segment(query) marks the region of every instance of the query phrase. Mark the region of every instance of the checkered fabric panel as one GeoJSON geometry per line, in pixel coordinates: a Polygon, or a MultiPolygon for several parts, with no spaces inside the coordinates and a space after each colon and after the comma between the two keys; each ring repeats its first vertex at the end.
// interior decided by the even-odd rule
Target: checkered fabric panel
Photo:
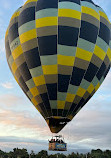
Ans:
{"type": "MultiPolygon", "coordinates": [[[[60,0],[58,4],[58,85],[57,100],[58,116],[62,116],[63,110],[64,108],[64,112],[66,112],[68,105],[70,108],[70,105],[66,103],[66,98],[68,94],[68,88],[72,74],[74,64],[75,60],[75,56],[77,47],[77,43],[79,35],[79,31],[81,23],[81,9],[80,0],[78,1],[68,1],[60,0]],[[67,107],[65,107],[65,103],[66,105],[67,107]]],[[[71,100],[72,98],[74,96],[71,96],[71,100]]]]}
{"type": "Polygon", "coordinates": [[[57,32],[58,8],[58,1],[56,0],[47,0],[49,1],[43,0],[39,0],[37,1],[36,10],[36,22],[37,36],[39,51],[40,58],[41,60],[42,68],[44,76],[47,89],[49,102],[52,110],[52,115],[55,116],[57,115],[57,82],[58,78],[57,73],[58,75],[57,64],[57,32]]]}

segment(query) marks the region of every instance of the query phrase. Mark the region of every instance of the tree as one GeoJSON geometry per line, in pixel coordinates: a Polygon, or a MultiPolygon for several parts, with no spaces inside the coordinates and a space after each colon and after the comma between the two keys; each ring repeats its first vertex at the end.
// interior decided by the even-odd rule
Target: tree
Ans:
{"type": "Polygon", "coordinates": [[[43,150],[39,152],[36,156],[36,158],[48,158],[48,152],[45,150],[43,150]]]}
{"type": "MultiPolygon", "coordinates": [[[[48,152],[45,150],[40,151],[38,154],[35,154],[33,150],[32,149],[30,156],[30,158],[86,158],[86,154],[81,154],[72,152],[72,153],[66,156],[66,155],[58,153],[59,154],[49,155],[48,156],[48,152]]],[[[3,152],[5,151],[0,150],[0,158],[19,158],[17,157],[24,158],[29,158],[29,155],[26,149],[23,148],[23,149],[14,148],[13,151],[8,152],[10,153],[3,152]]],[[[87,158],[111,158],[111,151],[109,150],[103,151],[99,149],[95,150],[92,150],[91,153],[87,153],[87,158]]]]}
{"type": "Polygon", "coordinates": [[[68,155],[67,158],[81,158],[77,156],[79,156],[78,152],[76,155],[73,151],[72,154],[68,155]]]}
{"type": "Polygon", "coordinates": [[[36,155],[35,154],[33,150],[31,150],[30,158],[35,158],[36,155]]]}
{"type": "Polygon", "coordinates": [[[48,158],[57,158],[57,157],[56,153],[55,155],[49,155],[48,158]]]}
{"type": "Polygon", "coordinates": [[[106,158],[102,156],[104,155],[102,150],[98,149],[96,150],[92,150],[91,152],[91,156],[94,158],[106,158]]]}
{"type": "Polygon", "coordinates": [[[1,149],[0,151],[0,158],[7,158],[8,157],[5,151],[4,153],[1,149]]]}
{"type": "Polygon", "coordinates": [[[106,150],[105,152],[104,150],[104,157],[107,158],[111,158],[111,151],[110,150],[106,150]]]}
{"type": "Polygon", "coordinates": [[[9,152],[8,156],[10,157],[8,158],[19,158],[17,157],[24,158],[29,158],[29,156],[27,150],[23,148],[23,149],[14,148],[13,151],[14,152],[9,152]]]}

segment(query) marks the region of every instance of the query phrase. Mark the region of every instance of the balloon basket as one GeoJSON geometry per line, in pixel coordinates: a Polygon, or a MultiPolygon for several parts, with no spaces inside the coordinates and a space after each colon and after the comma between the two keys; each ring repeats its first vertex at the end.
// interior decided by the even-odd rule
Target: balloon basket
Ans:
{"type": "Polygon", "coordinates": [[[51,141],[50,139],[49,142],[49,150],[52,151],[67,151],[67,143],[65,143],[61,135],[57,136],[52,137],[51,141]]]}

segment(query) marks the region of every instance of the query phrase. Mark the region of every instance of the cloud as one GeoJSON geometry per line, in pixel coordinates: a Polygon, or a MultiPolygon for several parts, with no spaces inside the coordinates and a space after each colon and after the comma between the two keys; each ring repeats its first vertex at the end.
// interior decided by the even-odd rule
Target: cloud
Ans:
{"type": "Polygon", "coordinates": [[[111,148],[111,142],[110,144],[111,138],[111,132],[110,134],[111,128],[110,124],[111,120],[111,106],[107,105],[107,103],[105,104],[106,108],[100,108],[104,105],[102,105],[102,101],[97,104],[93,99],[93,101],[87,104],[76,116],[68,125],[65,129],[64,127],[63,133],[71,145],[72,144],[74,143],[82,147],[87,148],[91,148],[89,149],[96,148],[107,149],[111,148]]]}
{"type": "MultiPolygon", "coordinates": [[[[21,137],[14,137],[10,136],[12,137],[0,137],[0,146],[2,150],[6,151],[10,151],[14,148],[24,148],[28,149],[29,154],[30,153],[32,149],[35,153],[37,153],[42,150],[45,149],[43,150],[48,150],[48,140],[38,140],[37,138],[33,139],[21,137]]],[[[87,149],[83,148],[85,149],[79,148],[81,147],[76,144],[72,146],[71,144],[68,144],[68,152],[63,152],[64,154],[68,154],[72,152],[82,152],[82,153],[90,151],[90,149],[87,149]]],[[[49,154],[59,153],[63,153],[58,151],[56,153],[56,151],[54,152],[48,151],[49,154]]]]}
{"type": "Polygon", "coordinates": [[[0,39],[0,53],[3,53],[5,51],[4,38],[0,39]]]}
{"type": "MultiPolygon", "coordinates": [[[[77,145],[79,149],[87,149],[98,148],[98,147],[103,149],[111,147],[110,141],[110,133],[111,129],[110,124],[111,120],[110,113],[111,115],[111,110],[107,111],[108,110],[105,111],[99,110],[100,106],[99,107],[92,110],[85,108],[82,110],[80,112],[64,129],[60,134],[62,134],[65,136],[66,140],[70,145],[71,149],[75,148],[76,146],[74,145],[77,145]],[[101,143],[102,140],[102,145],[101,143]]],[[[24,138],[27,137],[37,138],[37,140],[44,140],[46,141],[51,134],[50,133],[46,123],[40,115],[36,114],[26,111],[19,112],[9,111],[3,111],[0,115],[0,123],[10,129],[9,130],[10,135],[17,135],[24,138]],[[5,120],[4,118],[5,115],[5,120]]],[[[21,143],[23,146],[22,142],[21,143]]]]}
{"type": "Polygon", "coordinates": [[[11,137],[0,137],[0,148],[5,151],[9,151],[16,147],[20,148],[24,148],[28,149],[29,153],[30,153],[31,150],[34,150],[36,153],[40,151],[41,150],[43,150],[43,148],[47,150],[48,145],[48,141],[44,140],[46,141],[43,140],[33,139],[21,137],[15,137],[9,136],[11,137]]]}
{"type": "Polygon", "coordinates": [[[14,87],[13,83],[11,82],[4,82],[6,83],[1,83],[1,86],[7,89],[13,89],[14,87]]]}
{"type": "MultiPolygon", "coordinates": [[[[75,118],[59,133],[64,135],[68,143],[70,143],[70,149],[74,149],[77,145],[78,149],[87,149],[98,148],[98,147],[103,149],[111,147],[110,142],[110,133],[111,129],[110,125],[111,119],[110,114],[111,116],[111,110],[110,101],[107,100],[111,98],[111,97],[107,95],[102,92],[102,94],[99,90],[97,93],[75,117],[75,118]],[[99,142],[103,142],[102,144],[99,142]]],[[[46,123],[42,117],[32,105],[30,102],[26,102],[23,96],[18,96],[14,94],[5,94],[0,96],[0,108],[1,106],[0,115],[0,135],[3,136],[11,136],[11,135],[26,138],[24,137],[36,138],[39,140],[48,140],[51,135],[50,131],[46,123]]],[[[106,79],[107,83],[110,79],[110,72],[106,79]]],[[[111,88],[107,84],[107,90],[111,88]]],[[[25,143],[21,143],[22,146],[25,143]]]]}
{"type": "MultiPolygon", "coordinates": [[[[18,95],[11,93],[9,94],[8,93],[0,95],[0,106],[2,107],[3,105],[4,109],[6,107],[7,108],[9,106],[13,107],[13,106],[17,105],[16,106],[20,104],[23,103],[24,98],[20,96],[16,96],[18,95]]],[[[16,107],[16,108],[17,108],[18,107],[16,107]]]]}
{"type": "Polygon", "coordinates": [[[44,125],[43,120],[39,120],[41,119],[37,116],[32,117],[34,116],[33,115],[27,111],[17,112],[16,112],[13,110],[9,111],[11,110],[2,110],[2,113],[0,115],[0,123],[3,124],[10,126],[13,125],[11,126],[16,126],[16,128],[20,128],[29,129],[27,128],[31,129],[38,128],[43,129],[44,125]],[[4,118],[5,115],[5,120],[4,118]]]}
{"type": "Polygon", "coordinates": [[[42,136],[47,138],[46,133],[50,133],[49,132],[47,125],[45,121],[42,117],[33,106],[28,106],[28,104],[27,103],[24,107],[24,101],[22,97],[18,97],[13,95],[12,96],[8,94],[7,96],[5,95],[0,98],[1,104],[3,104],[0,109],[0,136],[6,135],[4,136],[10,135],[26,136],[26,135],[32,137],[37,137],[37,136],[41,138],[42,136]],[[2,129],[5,129],[5,132],[2,131],[2,129]]]}
{"type": "MultiPolygon", "coordinates": [[[[93,149],[91,148],[96,148],[107,149],[111,148],[111,137],[110,139],[111,134],[110,133],[111,129],[110,125],[111,119],[110,114],[111,116],[111,106],[110,108],[108,104],[105,105],[107,109],[100,108],[103,106],[101,101],[100,103],[99,101],[95,102],[93,98],[92,102],[88,103],[77,115],[60,133],[60,134],[64,135],[65,138],[67,143],[68,143],[69,151],[74,151],[72,150],[79,151],[87,151],[93,149]]],[[[44,140],[45,142],[44,149],[47,149],[48,144],[47,140],[51,138],[51,134],[47,125],[43,118],[38,113],[35,109],[30,108],[30,112],[26,109],[20,111],[22,105],[20,105],[20,109],[17,111],[14,110],[18,107],[15,106],[15,108],[11,110],[5,109],[0,109],[2,110],[0,114],[0,136],[1,134],[0,141],[0,145],[3,149],[8,150],[12,149],[14,147],[24,147],[28,149],[29,150],[33,149],[35,152],[39,151],[44,148],[43,147],[42,142],[44,145],[44,140]],[[16,137],[11,138],[12,135],[16,137]],[[3,130],[5,132],[2,132],[2,128],[3,130]],[[38,149],[35,148],[38,146],[38,149]]],[[[28,108],[28,105],[25,106],[28,108]]]]}

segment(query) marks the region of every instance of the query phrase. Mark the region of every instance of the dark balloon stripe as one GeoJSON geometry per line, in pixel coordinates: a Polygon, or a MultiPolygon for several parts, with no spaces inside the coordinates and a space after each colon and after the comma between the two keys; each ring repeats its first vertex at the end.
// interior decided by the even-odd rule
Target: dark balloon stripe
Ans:
{"type": "MultiPolygon", "coordinates": [[[[9,41],[11,45],[11,42],[19,36],[18,31],[18,23],[19,22],[15,23],[9,28],[9,41]]],[[[15,22],[16,22],[16,21],[15,20],[15,22]]]]}
{"type": "Polygon", "coordinates": [[[80,0],[59,0],[59,2],[73,2],[80,5],[80,0]]]}
{"type": "Polygon", "coordinates": [[[18,27],[19,27],[26,23],[30,21],[35,20],[35,5],[34,7],[30,7],[24,10],[20,13],[18,27]]]}
{"type": "Polygon", "coordinates": [[[100,24],[100,28],[99,37],[102,38],[109,46],[110,34],[110,30],[109,29],[105,24],[101,23],[100,24]],[[103,32],[104,32],[104,33],[103,34],[103,32]]]}
{"type": "Polygon", "coordinates": [[[59,26],[58,29],[58,43],[62,45],[71,46],[77,46],[78,35],[79,33],[79,29],[77,28],[66,26],[59,26]]]}
{"type": "Polygon", "coordinates": [[[57,54],[57,36],[55,35],[50,36],[38,37],[38,42],[39,48],[40,56],[51,55],[57,54]]]}
{"type": "Polygon", "coordinates": [[[97,37],[98,33],[98,27],[96,27],[96,26],[91,24],[91,23],[85,21],[81,21],[80,37],[81,38],[85,39],[86,40],[95,44],[96,42],[97,37]]]}
{"type": "Polygon", "coordinates": [[[43,10],[41,9],[54,8],[58,8],[58,0],[52,0],[54,1],[50,0],[46,1],[47,0],[38,0],[37,3],[36,11],[43,10]]]}
{"type": "Polygon", "coordinates": [[[35,68],[36,67],[41,66],[41,63],[39,53],[38,48],[33,48],[35,49],[32,49],[26,52],[24,52],[24,56],[26,61],[28,65],[28,68],[31,69],[35,68]],[[33,61],[33,62],[32,63],[32,61],[33,61]]]}

